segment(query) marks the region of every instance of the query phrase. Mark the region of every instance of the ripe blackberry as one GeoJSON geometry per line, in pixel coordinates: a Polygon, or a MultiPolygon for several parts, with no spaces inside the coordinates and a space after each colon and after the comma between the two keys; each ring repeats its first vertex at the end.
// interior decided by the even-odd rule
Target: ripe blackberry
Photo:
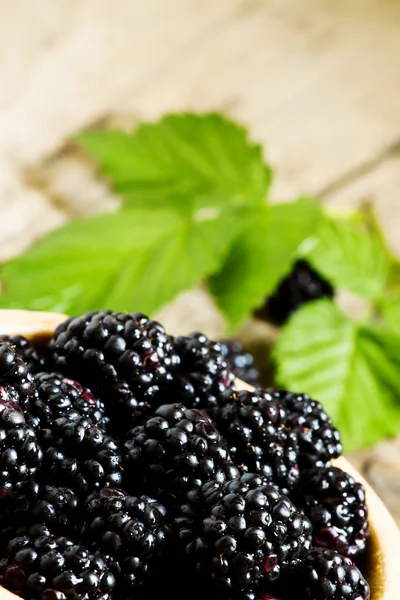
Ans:
{"type": "Polygon", "coordinates": [[[233,480],[219,486],[212,482],[202,487],[203,509],[190,511],[190,504],[181,508],[181,514],[176,519],[176,526],[179,540],[191,560],[196,562],[198,568],[207,579],[211,579],[214,586],[236,593],[249,592],[255,593],[267,591],[269,583],[279,578],[282,569],[298,564],[304,551],[309,549],[311,541],[311,525],[306,517],[300,513],[287,497],[280,494],[274,485],[262,484],[262,478],[254,474],[247,474],[239,480],[233,480]]]}
{"type": "Polygon", "coordinates": [[[271,395],[277,399],[287,414],[286,426],[298,435],[300,454],[300,467],[305,468],[326,464],[331,459],[339,457],[343,451],[340,433],[332,424],[332,420],[327,414],[320,403],[314,400],[307,394],[298,394],[282,390],[276,391],[270,390],[271,395]]]}
{"type": "Polygon", "coordinates": [[[31,529],[30,535],[16,537],[8,544],[5,558],[0,560],[0,582],[2,586],[27,599],[50,600],[107,600],[112,598],[112,594],[115,584],[115,577],[108,567],[106,559],[99,554],[92,554],[88,549],[66,537],[56,537],[50,534],[49,530],[43,526],[37,526],[31,529]]]}
{"type": "Polygon", "coordinates": [[[56,420],[47,428],[41,430],[41,439],[44,451],[42,477],[45,483],[50,482],[56,485],[66,485],[71,488],[79,495],[84,495],[108,485],[120,487],[122,479],[122,469],[119,449],[114,439],[107,435],[101,427],[96,425],[87,417],[79,417],[75,414],[67,415],[56,420]]]}
{"type": "Polygon", "coordinates": [[[58,487],[51,485],[43,486],[34,481],[30,481],[25,484],[14,494],[3,501],[0,519],[0,538],[4,547],[4,540],[8,541],[19,534],[23,535],[31,526],[40,523],[49,527],[53,534],[60,535],[70,534],[75,529],[81,513],[78,511],[79,501],[77,496],[70,488],[58,487]]]}
{"type": "Polygon", "coordinates": [[[35,394],[35,385],[33,376],[30,372],[28,367],[9,343],[0,341],[0,401],[6,402],[12,401],[20,405],[24,411],[28,408],[31,400],[35,394]]]}
{"type": "Polygon", "coordinates": [[[120,433],[137,423],[143,415],[149,414],[153,407],[158,405],[160,397],[165,395],[172,384],[174,372],[179,361],[170,339],[161,325],[139,313],[127,314],[105,310],[98,312],[90,312],[79,318],[71,318],[59,325],[49,345],[50,359],[56,370],[86,385],[96,394],[101,395],[107,403],[106,409],[114,426],[114,430],[120,433]]]}
{"type": "Polygon", "coordinates": [[[260,387],[260,375],[254,363],[254,359],[251,353],[245,351],[240,341],[238,340],[227,340],[219,342],[223,356],[224,356],[229,367],[233,372],[235,376],[251,385],[255,387],[260,387]]]}
{"type": "Polygon", "coordinates": [[[104,404],[92,394],[88,388],[84,388],[81,384],[65,377],[59,373],[51,373],[43,372],[36,375],[35,379],[37,387],[37,396],[31,403],[27,417],[28,421],[38,432],[39,438],[42,430],[50,429],[53,421],[67,415],[74,416],[90,417],[94,424],[105,424],[106,420],[104,416],[104,404]]]}
{"type": "Polygon", "coordinates": [[[0,501],[19,488],[26,481],[34,477],[41,463],[43,454],[37,440],[35,432],[31,427],[26,424],[25,418],[20,406],[11,401],[5,402],[0,400],[0,501]]]}
{"type": "Polygon", "coordinates": [[[157,574],[166,553],[171,536],[171,527],[167,521],[167,512],[165,507],[154,499],[144,495],[137,497],[128,495],[122,490],[106,488],[89,496],[85,503],[83,511],[84,517],[82,536],[93,549],[99,549],[106,555],[112,558],[115,566],[114,571],[118,573],[118,591],[122,598],[130,598],[145,581],[157,574]]]}
{"type": "Polygon", "coordinates": [[[36,349],[28,339],[21,335],[16,335],[10,336],[4,335],[0,335],[0,341],[15,351],[18,355],[28,367],[29,371],[34,374],[44,370],[46,366],[46,359],[38,353],[36,349]]]}
{"type": "Polygon", "coordinates": [[[221,482],[238,477],[238,471],[234,464],[223,440],[207,414],[197,409],[189,409],[181,404],[167,404],[158,408],[154,416],[132,430],[130,438],[125,442],[125,480],[132,487],[137,485],[138,489],[167,501],[173,500],[192,487],[199,487],[210,479],[221,482]]]}
{"type": "Polygon", "coordinates": [[[296,261],[290,273],[280,281],[274,293],[266,299],[265,304],[256,311],[256,316],[268,321],[279,326],[284,324],[295,311],[305,304],[309,302],[324,298],[331,298],[335,295],[333,286],[312,267],[307,261],[301,259],[296,261]]]}
{"type": "Polygon", "coordinates": [[[365,491],[363,485],[357,482],[347,473],[336,467],[331,466],[322,468],[316,468],[306,471],[302,475],[301,485],[295,495],[295,499],[313,525],[313,542],[315,546],[335,550],[346,556],[356,557],[365,550],[368,533],[368,525],[367,520],[368,512],[365,500],[365,491]]]}
{"type": "Polygon", "coordinates": [[[298,463],[298,441],[296,433],[285,427],[285,419],[286,415],[279,402],[268,393],[260,390],[255,392],[239,391],[228,391],[218,397],[217,402],[213,407],[207,411],[227,442],[234,462],[242,472],[253,472],[262,474],[268,481],[277,484],[282,492],[286,494],[298,484],[300,475],[298,463]]]}
{"type": "Polygon", "coordinates": [[[300,600],[369,600],[370,592],[368,584],[357,567],[352,562],[349,558],[342,556],[336,552],[322,549],[312,549],[305,557],[301,565],[290,572],[286,578],[282,578],[282,582],[290,594],[289,598],[296,596],[300,600]]]}
{"type": "Polygon", "coordinates": [[[180,386],[178,391],[181,400],[187,407],[204,409],[213,405],[218,395],[227,389],[232,387],[235,376],[229,366],[219,343],[210,340],[203,334],[195,332],[186,337],[178,337],[173,340],[174,348],[180,358],[179,381],[180,386]]]}

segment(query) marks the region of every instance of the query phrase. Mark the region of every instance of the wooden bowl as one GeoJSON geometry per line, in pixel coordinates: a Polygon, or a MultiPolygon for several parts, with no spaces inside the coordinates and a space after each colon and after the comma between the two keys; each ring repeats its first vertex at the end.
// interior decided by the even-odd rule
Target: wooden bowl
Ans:
{"type": "MultiPolygon", "coordinates": [[[[351,475],[365,486],[366,490],[371,533],[369,541],[364,572],[371,586],[371,600],[400,600],[400,535],[397,525],[380,499],[370,486],[350,463],[342,457],[335,461],[336,465],[351,475]]],[[[0,334],[20,334],[25,336],[33,342],[38,347],[46,342],[58,324],[64,320],[67,316],[59,314],[29,311],[11,310],[0,310],[0,334]]],[[[19,597],[0,587],[0,600],[14,600],[19,597]]],[[[241,389],[254,389],[242,381],[236,380],[237,387],[241,389]]]]}

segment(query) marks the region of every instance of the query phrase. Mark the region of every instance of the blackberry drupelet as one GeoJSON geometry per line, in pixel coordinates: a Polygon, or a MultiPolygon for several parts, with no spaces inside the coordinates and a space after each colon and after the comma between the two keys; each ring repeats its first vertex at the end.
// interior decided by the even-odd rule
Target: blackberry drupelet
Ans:
{"type": "Polygon", "coordinates": [[[332,285],[316,271],[307,261],[301,259],[296,261],[290,273],[281,280],[273,294],[267,298],[263,306],[256,311],[256,316],[273,323],[279,326],[284,324],[295,311],[305,304],[309,302],[324,298],[333,298],[334,294],[334,289],[332,285]]]}
{"type": "Polygon", "coordinates": [[[322,549],[312,549],[305,557],[301,565],[297,568],[290,571],[282,581],[290,599],[294,596],[300,600],[369,600],[370,592],[368,584],[357,567],[352,562],[349,558],[342,556],[336,552],[322,549]]]}
{"type": "Polygon", "coordinates": [[[59,373],[51,373],[43,372],[36,375],[35,379],[37,387],[37,396],[31,403],[27,418],[30,424],[37,430],[40,439],[41,431],[51,427],[54,420],[67,415],[74,416],[90,417],[94,424],[106,424],[106,419],[104,415],[104,404],[92,394],[88,388],[85,388],[77,382],[67,378],[59,373]]]}
{"type": "Polygon", "coordinates": [[[156,576],[167,554],[171,536],[171,527],[167,519],[167,512],[164,506],[154,499],[144,495],[137,497],[128,495],[123,490],[106,488],[89,496],[85,503],[83,511],[84,522],[81,534],[88,546],[94,549],[99,549],[113,560],[114,570],[117,574],[118,586],[118,592],[121,598],[131,598],[145,582],[149,582],[150,578],[156,576]]]}
{"type": "Polygon", "coordinates": [[[303,473],[300,487],[295,494],[294,500],[302,509],[313,525],[313,542],[315,546],[334,550],[346,556],[355,557],[361,554],[365,550],[368,533],[368,524],[367,520],[368,512],[365,500],[365,491],[363,485],[357,482],[347,473],[336,467],[331,466],[312,469],[303,473]]]}
{"type": "Polygon", "coordinates": [[[79,417],[75,413],[55,420],[50,427],[41,430],[41,440],[44,452],[42,476],[43,482],[67,486],[80,496],[87,494],[108,485],[120,487],[122,480],[122,470],[120,453],[116,441],[105,433],[101,427],[94,424],[89,417],[79,417]]]}
{"type": "Polygon", "coordinates": [[[320,403],[306,394],[298,394],[282,390],[269,390],[270,394],[279,402],[286,413],[286,426],[298,435],[300,454],[300,465],[302,469],[325,464],[332,459],[339,457],[343,451],[340,433],[332,424],[332,420],[327,414],[320,403]]]}
{"type": "Polygon", "coordinates": [[[30,372],[28,367],[9,343],[0,341],[0,401],[6,402],[11,400],[19,405],[24,411],[29,407],[30,403],[36,392],[34,378],[30,372]]]}
{"type": "Polygon", "coordinates": [[[219,394],[232,387],[235,376],[228,364],[219,343],[210,340],[203,334],[195,332],[186,337],[176,337],[173,342],[175,350],[180,358],[179,381],[178,392],[180,399],[187,407],[204,409],[208,408],[214,404],[219,394]]]}
{"type": "Polygon", "coordinates": [[[106,401],[106,410],[114,426],[113,431],[123,435],[123,431],[137,423],[160,404],[160,396],[164,399],[171,387],[179,359],[173,348],[171,340],[161,325],[139,313],[128,314],[104,310],[99,312],[90,312],[79,318],[71,318],[59,325],[49,345],[50,360],[55,369],[87,386],[106,401]]]}
{"type": "Polygon", "coordinates": [[[144,424],[133,429],[125,444],[124,476],[127,488],[134,493],[137,485],[138,492],[156,496],[169,504],[192,487],[198,487],[210,480],[222,482],[239,476],[238,471],[234,464],[224,441],[207,414],[197,409],[189,409],[181,404],[167,404],[158,408],[153,417],[148,419],[144,424]]]}
{"type": "Polygon", "coordinates": [[[93,554],[85,547],[66,537],[54,537],[45,526],[34,526],[28,535],[16,537],[8,544],[5,557],[0,560],[0,584],[6,588],[27,599],[48,600],[111,600],[115,582],[115,577],[108,567],[107,560],[98,553],[93,554]]]}
{"type": "Polygon", "coordinates": [[[8,336],[0,334],[0,342],[5,344],[16,352],[18,355],[28,367],[29,371],[33,374],[43,371],[46,367],[46,361],[45,357],[40,355],[36,349],[28,339],[21,335],[8,336]]]}
{"type": "Polygon", "coordinates": [[[189,559],[195,561],[198,568],[206,579],[211,579],[216,587],[235,593],[249,593],[268,592],[269,584],[279,578],[282,569],[298,564],[304,552],[309,549],[311,542],[311,525],[306,517],[300,513],[287,497],[281,495],[275,486],[262,483],[262,478],[254,474],[246,474],[239,480],[234,480],[221,485],[211,482],[202,487],[203,507],[201,511],[191,505],[190,501],[181,508],[175,522],[179,541],[184,547],[189,559]]]}
{"type": "Polygon", "coordinates": [[[0,401],[0,501],[7,497],[18,489],[28,480],[34,478],[42,460],[43,454],[41,448],[38,443],[35,432],[26,422],[25,417],[20,406],[11,401],[0,401]]]}
{"type": "Polygon", "coordinates": [[[260,387],[260,375],[254,363],[254,359],[251,353],[245,351],[240,341],[232,339],[234,340],[225,340],[219,342],[223,356],[224,356],[229,367],[233,372],[236,377],[255,387],[260,387]]]}
{"type": "Polygon", "coordinates": [[[39,523],[48,526],[55,535],[71,535],[76,528],[80,518],[79,499],[71,489],[51,485],[43,486],[34,481],[30,481],[25,484],[15,493],[3,501],[0,517],[0,540],[3,547],[14,537],[25,534],[31,526],[39,523]]]}
{"type": "Polygon", "coordinates": [[[298,441],[296,433],[285,427],[286,413],[277,400],[268,393],[259,390],[255,392],[239,391],[229,391],[219,396],[215,405],[207,411],[220,432],[226,440],[234,462],[242,472],[253,472],[262,474],[268,481],[278,485],[282,493],[286,494],[298,484],[300,475],[298,463],[298,441]]]}

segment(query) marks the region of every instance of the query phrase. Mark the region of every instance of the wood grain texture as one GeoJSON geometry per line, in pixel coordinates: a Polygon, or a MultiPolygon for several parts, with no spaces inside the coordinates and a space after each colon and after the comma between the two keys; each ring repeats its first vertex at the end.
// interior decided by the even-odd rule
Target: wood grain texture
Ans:
{"type": "MultiPolygon", "coordinates": [[[[281,198],[328,189],[381,155],[400,138],[399,72],[400,68],[400,4],[395,0],[339,0],[334,3],[318,0],[232,0],[225,2],[186,0],[113,0],[57,0],[14,0],[0,0],[0,170],[9,172],[16,183],[12,196],[18,231],[10,231],[9,220],[0,219],[0,258],[7,258],[62,222],[58,206],[52,207],[53,198],[45,194],[33,200],[31,186],[25,175],[27,167],[39,168],[44,158],[63,148],[70,135],[105,116],[128,113],[138,120],[157,117],[165,111],[188,109],[219,109],[248,124],[254,137],[263,142],[276,169],[275,198],[281,198]]],[[[64,203],[67,215],[76,214],[75,190],[68,189],[64,203]]],[[[0,180],[0,211],[11,198],[0,180]]],[[[90,213],[98,196],[87,187],[87,202],[90,213]]],[[[85,197],[78,191],[80,215],[85,212],[85,197]]],[[[68,179],[70,164],[58,174],[61,182],[68,179]]]]}

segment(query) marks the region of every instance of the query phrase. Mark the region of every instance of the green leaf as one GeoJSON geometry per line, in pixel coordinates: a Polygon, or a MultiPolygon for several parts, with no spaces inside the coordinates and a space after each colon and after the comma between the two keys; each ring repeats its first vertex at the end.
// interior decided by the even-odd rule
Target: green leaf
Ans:
{"type": "Polygon", "coordinates": [[[395,291],[389,292],[379,301],[377,308],[381,316],[387,324],[396,329],[400,331],[400,290],[395,291]]]}
{"type": "Polygon", "coordinates": [[[305,306],[292,317],[284,329],[275,349],[278,383],[294,391],[307,393],[321,402],[341,432],[346,452],[376,443],[382,438],[395,435],[400,430],[400,406],[399,401],[400,379],[400,335],[381,328],[359,325],[349,320],[331,301],[322,300],[305,306]]]}
{"type": "Polygon", "coordinates": [[[306,255],[308,261],[338,289],[345,289],[366,298],[373,299],[379,298],[385,289],[390,274],[391,266],[390,258],[386,249],[379,237],[366,229],[360,221],[326,220],[320,230],[316,243],[306,255]]]}
{"type": "Polygon", "coordinates": [[[73,314],[109,307],[114,310],[139,311],[151,313],[172,299],[181,291],[190,288],[207,275],[218,269],[226,254],[239,225],[230,213],[223,218],[198,221],[184,219],[180,214],[170,210],[147,210],[142,209],[97,216],[72,223],[50,235],[25,254],[4,265],[0,271],[3,293],[0,297],[0,307],[59,311],[73,314]]]}
{"type": "Polygon", "coordinates": [[[220,207],[226,205],[260,204],[264,202],[271,180],[271,170],[264,162],[260,146],[250,143],[245,129],[217,114],[196,115],[192,114],[177,114],[167,116],[155,123],[142,124],[130,134],[120,131],[89,131],[80,135],[78,140],[98,162],[101,172],[107,176],[113,188],[127,201],[127,205],[165,206],[166,200],[185,212],[208,207],[220,207]]]}
{"type": "Polygon", "coordinates": [[[291,203],[274,205],[270,207],[261,207],[250,216],[248,224],[234,244],[221,271],[211,278],[209,282],[210,290],[215,297],[219,307],[233,328],[243,322],[255,308],[259,306],[268,294],[272,292],[280,279],[289,271],[300,246],[315,233],[322,219],[322,210],[320,204],[315,200],[304,198],[291,203]]]}

